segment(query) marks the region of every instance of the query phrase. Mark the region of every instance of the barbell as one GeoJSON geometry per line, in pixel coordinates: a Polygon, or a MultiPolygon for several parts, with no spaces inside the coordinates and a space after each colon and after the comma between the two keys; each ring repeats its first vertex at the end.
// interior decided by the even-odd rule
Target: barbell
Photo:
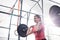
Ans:
{"type": "Polygon", "coordinates": [[[28,35],[26,35],[28,28],[28,26],[24,24],[20,24],[17,29],[17,31],[18,35],[22,37],[26,37],[28,35]]]}
{"type": "MultiPolygon", "coordinates": [[[[26,33],[27,35],[28,26],[24,24],[20,24],[17,28],[17,30],[15,32],[17,31],[18,35],[22,37],[26,37],[27,36],[26,33]]],[[[37,30],[37,32],[38,32],[38,31],[37,30]]],[[[16,36],[16,33],[15,34],[16,36]]]]}

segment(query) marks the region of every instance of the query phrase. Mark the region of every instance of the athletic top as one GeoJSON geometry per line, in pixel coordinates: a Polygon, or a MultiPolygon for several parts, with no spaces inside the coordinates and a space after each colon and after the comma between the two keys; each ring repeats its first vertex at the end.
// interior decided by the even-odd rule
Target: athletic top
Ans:
{"type": "MultiPolygon", "coordinates": [[[[42,25],[40,25],[41,30],[33,33],[35,34],[35,39],[38,40],[45,39],[44,30],[44,26],[42,25]]],[[[32,27],[32,31],[35,31],[36,29],[33,25],[32,27]]]]}

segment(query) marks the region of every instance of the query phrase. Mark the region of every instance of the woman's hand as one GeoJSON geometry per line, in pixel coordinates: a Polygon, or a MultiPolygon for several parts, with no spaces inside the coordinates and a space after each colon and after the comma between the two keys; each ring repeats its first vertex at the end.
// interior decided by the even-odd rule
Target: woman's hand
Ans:
{"type": "Polygon", "coordinates": [[[28,29],[26,35],[29,35],[33,33],[32,31],[32,27],[31,27],[29,28],[28,29]]]}
{"type": "Polygon", "coordinates": [[[41,29],[40,25],[41,25],[40,21],[39,23],[37,23],[36,27],[36,31],[40,31],[41,29]]]}
{"type": "Polygon", "coordinates": [[[17,30],[14,30],[14,33],[17,37],[18,35],[17,30]]]}

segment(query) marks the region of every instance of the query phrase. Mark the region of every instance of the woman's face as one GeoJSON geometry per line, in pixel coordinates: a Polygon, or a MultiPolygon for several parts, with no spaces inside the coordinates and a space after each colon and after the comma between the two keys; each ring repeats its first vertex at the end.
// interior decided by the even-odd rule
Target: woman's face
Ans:
{"type": "Polygon", "coordinates": [[[41,21],[41,19],[36,16],[34,16],[34,22],[37,23],[41,21]]]}

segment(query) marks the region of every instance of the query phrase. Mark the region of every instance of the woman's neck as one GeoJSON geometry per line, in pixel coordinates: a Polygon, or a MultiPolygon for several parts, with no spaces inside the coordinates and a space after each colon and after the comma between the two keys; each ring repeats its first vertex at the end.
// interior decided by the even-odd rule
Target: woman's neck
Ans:
{"type": "Polygon", "coordinates": [[[36,22],[36,25],[40,25],[41,23],[42,22],[38,22],[37,24],[36,22]]]}

